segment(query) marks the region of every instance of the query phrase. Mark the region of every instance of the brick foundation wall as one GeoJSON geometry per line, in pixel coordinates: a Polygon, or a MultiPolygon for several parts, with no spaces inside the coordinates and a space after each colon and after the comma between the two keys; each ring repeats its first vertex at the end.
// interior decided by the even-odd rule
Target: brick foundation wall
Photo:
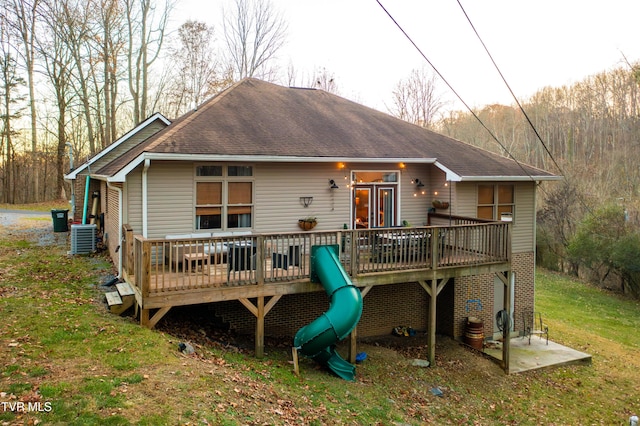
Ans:
{"type": "MultiPolygon", "coordinates": [[[[412,327],[418,330],[426,330],[428,314],[428,296],[422,287],[416,283],[406,283],[402,284],[374,287],[366,296],[363,301],[363,313],[358,326],[358,335],[364,337],[389,334],[393,327],[400,325],[412,327]]],[[[308,293],[283,296],[280,300],[265,317],[265,334],[272,336],[294,336],[298,329],[314,320],[329,308],[329,300],[325,293],[308,293]]],[[[240,302],[236,301],[214,303],[214,313],[225,321],[229,322],[232,329],[241,334],[253,334],[255,330],[256,319],[240,302]]]]}
{"type": "MultiPolygon", "coordinates": [[[[364,298],[363,312],[358,328],[358,335],[362,337],[390,334],[394,326],[408,326],[418,330],[426,330],[428,322],[429,296],[419,284],[415,283],[400,284],[374,287],[364,298]]],[[[437,329],[438,333],[460,338],[464,336],[465,323],[468,316],[480,317],[485,323],[485,336],[489,336],[493,333],[494,311],[494,286],[495,274],[480,275],[453,279],[446,285],[438,297],[437,329]],[[467,310],[468,299],[480,299],[483,309],[478,311],[472,303],[467,310]]],[[[269,336],[294,336],[298,329],[312,321],[328,309],[329,305],[328,297],[322,292],[283,296],[265,318],[265,334],[269,336]]],[[[514,253],[511,265],[516,275],[515,296],[515,330],[522,330],[522,310],[533,308],[534,294],[534,253],[514,253]]],[[[231,328],[241,334],[255,334],[256,319],[240,302],[236,301],[214,303],[214,313],[230,324],[231,328]]]]}
{"type": "MultiPolygon", "coordinates": [[[[480,275],[457,278],[454,287],[454,311],[452,337],[459,338],[464,336],[467,317],[471,316],[479,318],[484,322],[484,331],[485,337],[493,335],[494,311],[494,286],[495,274],[480,275]],[[480,300],[482,304],[482,310],[478,310],[476,302],[467,304],[467,300],[480,300]]],[[[535,265],[534,252],[512,254],[512,269],[515,274],[514,305],[514,331],[522,330],[522,312],[533,308],[534,303],[535,265]]]]}

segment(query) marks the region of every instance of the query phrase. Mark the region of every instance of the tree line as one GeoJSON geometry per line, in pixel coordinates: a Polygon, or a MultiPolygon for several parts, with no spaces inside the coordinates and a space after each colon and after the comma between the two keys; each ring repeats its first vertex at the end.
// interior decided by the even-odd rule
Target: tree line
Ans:
{"type": "Polygon", "coordinates": [[[564,180],[558,183],[545,183],[540,186],[538,221],[538,260],[543,266],[587,278],[601,285],[640,297],[640,226],[638,194],[640,189],[640,65],[625,61],[624,65],[587,77],[572,85],[542,88],[529,98],[510,105],[489,105],[473,112],[451,112],[432,125],[434,129],[461,140],[563,176],[564,180]]]}
{"type": "Polygon", "coordinates": [[[232,0],[228,10],[221,10],[223,49],[215,45],[214,28],[202,22],[190,21],[183,23],[177,31],[170,32],[169,22],[177,4],[171,0],[0,0],[0,203],[29,203],[65,197],[64,175],[72,158],[79,162],[101,150],[126,131],[157,111],[161,111],[173,119],[235,81],[248,76],[267,78],[273,75],[272,61],[286,39],[286,22],[268,0],[232,0]]]}

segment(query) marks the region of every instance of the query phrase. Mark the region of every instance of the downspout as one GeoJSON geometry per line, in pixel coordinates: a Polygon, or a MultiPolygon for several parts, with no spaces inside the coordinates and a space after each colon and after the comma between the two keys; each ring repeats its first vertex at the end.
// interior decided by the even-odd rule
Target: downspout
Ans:
{"type": "Polygon", "coordinates": [[[143,236],[145,239],[148,235],[148,204],[147,200],[148,196],[147,179],[147,173],[150,166],[150,159],[145,159],[144,165],[142,173],[142,214],[143,236]]]}
{"type": "Polygon", "coordinates": [[[91,176],[87,175],[85,185],[84,202],[83,211],[82,224],[86,224],[88,205],[89,199],[88,201],[89,193],[90,177],[91,176]]]}
{"type": "Polygon", "coordinates": [[[123,216],[123,194],[122,189],[116,186],[112,186],[111,182],[107,181],[107,188],[115,190],[118,192],[118,245],[116,249],[118,256],[118,274],[117,279],[122,279],[122,247],[121,247],[123,240],[122,226],[123,216]]]}

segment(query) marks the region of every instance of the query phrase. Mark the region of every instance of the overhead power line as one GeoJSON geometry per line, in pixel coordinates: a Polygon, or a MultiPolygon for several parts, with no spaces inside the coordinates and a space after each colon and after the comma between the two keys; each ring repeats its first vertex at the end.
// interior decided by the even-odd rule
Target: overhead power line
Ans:
{"type": "Polygon", "coordinates": [[[511,88],[484,42],[459,0],[456,0],[467,20],[494,66],[516,103],[519,109],[526,119],[529,125],[534,132],[537,138],[542,145],[554,164],[562,175],[564,176],[564,172],[557,162],[540,135],[535,126],[524,109],[511,88]]]}
{"type": "Polygon", "coordinates": [[[418,52],[440,78],[473,116],[489,134],[491,137],[508,155],[521,169],[531,180],[535,180],[528,171],[524,167],[511,153],[503,144],[464,100],[428,58],[426,55],[403,28],[390,13],[379,0],[376,1],[382,9],[418,52]]]}

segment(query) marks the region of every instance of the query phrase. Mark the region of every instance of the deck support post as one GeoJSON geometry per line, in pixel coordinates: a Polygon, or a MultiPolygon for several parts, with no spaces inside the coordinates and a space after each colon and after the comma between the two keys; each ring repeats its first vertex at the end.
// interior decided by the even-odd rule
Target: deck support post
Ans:
{"type": "Polygon", "coordinates": [[[257,297],[257,302],[255,306],[248,298],[241,298],[237,299],[256,317],[255,353],[255,357],[260,358],[264,357],[264,318],[280,299],[283,295],[273,295],[265,305],[264,296],[257,297]]]}
{"type": "Polygon", "coordinates": [[[436,333],[436,320],[437,298],[437,280],[433,279],[435,280],[431,280],[431,287],[430,302],[429,311],[428,334],[428,360],[431,366],[435,365],[435,355],[436,333]]]}
{"type": "Polygon", "coordinates": [[[434,278],[428,281],[419,281],[419,284],[423,287],[430,297],[429,304],[429,317],[427,333],[428,337],[428,353],[427,358],[431,366],[435,365],[435,354],[436,334],[437,302],[437,297],[449,280],[448,278],[444,279],[438,279],[434,277],[434,278]]]}
{"type": "Polygon", "coordinates": [[[264,355],[264,298],[265,297],[261,296],[257,298],[257,314],[255,344],[255,354],[257,358],[262,358],[264,355]]]}
{"type": "Polygon", "coordinates": [[[140,309],[140,324],[146,328],[153,329],[158,322],[168,313],[172,306],[167,306],[159,309],[151,316],[150,313],[151,309],[140,309]]]}
{"type": "MultiPolygon", "coordinates": [[[[496,274],[506,287],[504,294],[504,305],[503,309],[510,314],[513,301],[511,299],[513,280],[513,273],[510,269],[509,271],[497,272],[496,274]]],[[[503,332],[502,359],[502,366],[506,374],[509,374],[510,357],[511,321],[507,321],[506,325],[507,329],[503,332]]]]}

